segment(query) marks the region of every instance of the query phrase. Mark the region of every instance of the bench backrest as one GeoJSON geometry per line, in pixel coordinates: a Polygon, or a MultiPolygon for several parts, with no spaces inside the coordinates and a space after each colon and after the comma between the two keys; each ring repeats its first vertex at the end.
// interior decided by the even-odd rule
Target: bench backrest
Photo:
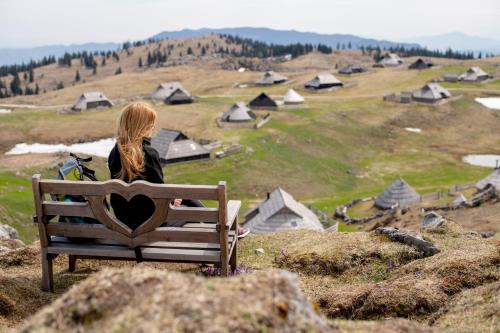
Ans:
{"type": "Polygon", "coordinates": [[[217,186],[203,185],[178,185],[154,184],[143,181],[138,181],[128,184],[120,180],[111,180],[102,182],[78,181],[42,180],[40,175],[34,175],[32,181],[36,212],[41,244],[42,248],[50,245],[50,236],[99,238],[113,240],[132,247],[147,243],[158,241],[195,242],[221,243],[227,241],[226,227],[227,223],[227,212],[226,183],[221,181],[217,186]],[[118,194],[128,201],[139,194],[149,197],[155,205],[155,210],[152,216],[135,230],[131,230],[128,226],[117,219],[107,208],[105,204],[106,197],[111,194],[118,194]],[[212,200],[217,202],[217,208],[195,207],[172,207],[171,202],[176,198],[199,200],[212,200]],[[97,220],[103,224],[51,223],[51,218],[55,216],[66,216],[89,217],[97,220]],[[202,222],[216,224],[216,228],[191,228],[161,227],[166,221],[181,221],[202,222]],[[54,201],[49,198],[54,195],[80,195],[86,198],[87,202],[74,202],[54,201]]]}

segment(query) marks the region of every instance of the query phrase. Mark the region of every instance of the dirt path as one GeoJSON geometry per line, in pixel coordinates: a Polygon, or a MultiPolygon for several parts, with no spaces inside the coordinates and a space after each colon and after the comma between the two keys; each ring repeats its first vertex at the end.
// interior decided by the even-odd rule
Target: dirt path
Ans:
{"type": "Polygon", "coordinates": [[[0,104],[0,108],[15,108],[34,109],[50,109],[66,107],[69,105],[53,105],[43,106],[39,105],[21,104],[0,104]]]}

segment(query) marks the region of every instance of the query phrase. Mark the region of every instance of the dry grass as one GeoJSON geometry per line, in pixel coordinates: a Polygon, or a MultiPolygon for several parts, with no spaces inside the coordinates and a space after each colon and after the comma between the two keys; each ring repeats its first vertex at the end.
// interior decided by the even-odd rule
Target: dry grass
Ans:
{"type": "Polygon", "coordinates": [[[500,329],[500,325],[499,321],[500,315],[500,282],[495,282],[474,289],[470,289],[458,294],[448,306],[441,313],[437,315],[438,318],[434,325],[444,332],[451,332],[462,333],[471,332],[472,329],[477,332],[497,333],[500,329]]]}
{"type": "Polygon", "coordinates": [[[326,322],[316,314],[301,292],[294,276],[286,272],[273,271],[225,279],[213,279],[209,280],[189,274],[182,274],[137,267],[136,269],[104,270],[74,287],[62,297],[30,319],[20,332],[104,332],[167,332],[323,332],[330,330],[326,322]]]}

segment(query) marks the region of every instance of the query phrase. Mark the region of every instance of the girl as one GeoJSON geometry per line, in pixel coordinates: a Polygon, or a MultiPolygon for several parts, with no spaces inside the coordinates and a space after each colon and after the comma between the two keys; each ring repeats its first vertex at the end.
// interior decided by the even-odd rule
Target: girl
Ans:
{"type": "MultiPolygon", "coordinates": [[[[137,102],[129,105],[123,109],[118,122],[116,138],[116,144],[112,150],[108,158],[108,165],[112,179],[120,179],[128,183],[138,180],[144,180],[153,183],[163,183],[163,174],[158,153],[151,145],[150,139],[154,129],[157,117],[156,113],[147,103],[137,102]]],[[[144,196],[136,196],[129,202],[119,195],[111,194],[111,205],[117,218],[133,230],[143,223],[154,213],[155,207],[152,201],[144,196]]],[[[174,205],[179,206],[182,200],[176,198],[174,205]]]]}
{"type": "MultiPolygon", "coordinates": [[[[124,108],[118,121],[116,144],[108,157],[108,165],[112,179],[120,179],[128,183],[138,180],[143,180],[153,183],[164,183],[162,170],[158,152],[151,145],[150,139],[154,129],[157,117],[156,112],[147,103],[137,102],[131,104],[124,108]]],[[[133,230],[142,224],[154,213],[155,207],[152,201],[144,196],[136,196],[129,202],[119,195],[111,194],[111,205],[117,218],[133,230]]],[[[238,237],[243,238],[250,232],[238,226],[238,237]]],[[[203,206],[200,202],[185,200],[184,204],[188,206],[203,206]]],[[[183,203],[182,199],[174,199],[174,206],[179,206],[183,203]]]]}

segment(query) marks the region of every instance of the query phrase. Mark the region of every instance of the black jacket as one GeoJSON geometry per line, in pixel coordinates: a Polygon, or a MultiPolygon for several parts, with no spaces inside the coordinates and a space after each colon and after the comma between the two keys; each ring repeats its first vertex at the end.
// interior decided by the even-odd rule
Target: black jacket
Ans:
{"type": "MultiPolygon", "coordinates": [[[[128,203],[122,196],[115,194],[111,194],[110,202],[116,217],[122,222],[128,226],[133,230],[151,217],[155,209],[154,203],[150,199],[145,196],[139,195],[134,197],[128,203]]],[[[164,183],[163,178],[163,173],[158,152],[151,146],[150,139],[145,138],[143,141],[144,163],[144,170],[138,178],[133,180],[144,180],[153,183],[164,183]]],[[[120,153],[116,144],[108,156],[108,164],[111,179],[119,179],[119,174],[121,170],[121,164],[120,153]]]]}

